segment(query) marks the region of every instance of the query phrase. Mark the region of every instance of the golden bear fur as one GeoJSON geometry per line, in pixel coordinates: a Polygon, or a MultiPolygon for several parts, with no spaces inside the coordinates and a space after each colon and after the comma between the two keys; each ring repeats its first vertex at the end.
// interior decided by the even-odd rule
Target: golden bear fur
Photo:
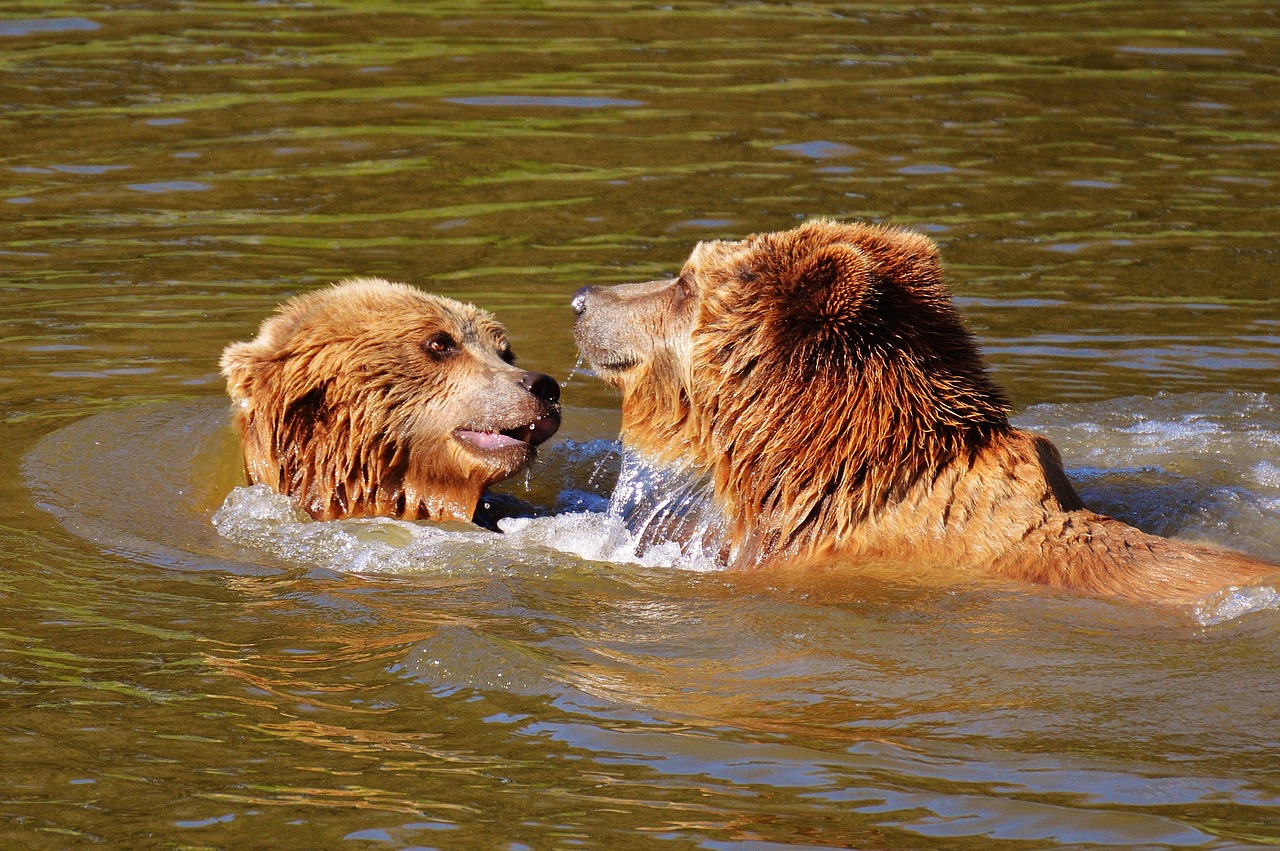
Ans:
{"type": "Polygon", "coordinates": [[[551,377],[517,369],[503,327],[488,311],[381,279],[355,279],[293,298],[263,323],[255,340],[228,345],[220,359],[241,437],[246,477],[290,496],[315,519],[367,516],[472,521],[480,495],[488,486],[523,469],[533,458],[534,448],[559,428],[558,385],[551,377]]]}
{"type": "Polygon", "coordinates": [[[935,244],[925,236],[887,227],[812,221],[793,230],[698,244],[676,279],[579,290],[574,299],[576,340],[598,375],[621,392],[625,445],[658,462],[690,463],[711,476],[715,497],[727,520],[729,561],[736,567],[839,562],[947,569],[1102,594],[1186,603],[1221,587],[1280,569],[1232,552],[1163,539],[1085,509],[1065,474],[1058,452],[1047,439],[1011,426],[1002,393],[989,378],[974,339],[951,304],[935,244]]]}

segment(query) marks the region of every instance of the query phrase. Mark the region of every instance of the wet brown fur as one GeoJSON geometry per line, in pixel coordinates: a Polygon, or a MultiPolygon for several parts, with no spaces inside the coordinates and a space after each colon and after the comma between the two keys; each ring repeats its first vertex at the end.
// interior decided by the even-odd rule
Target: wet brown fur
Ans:
{"type": "Polygon", "coordinates": [[[551,416],[558,425],[558,409],[534,397],[520,382],[527,374],[512,365],[504,327],[489,313],[469,305],[380,279],[355,279],[294,298],[265,321],[255,340],[228,345],[220,361],[241,435],[246,477],[290,496],[315,519],[368,516],[470,521],[484,488],[522,469],[532,456],[532,449],[489,455],[459,444],[454,434],[458,427],[492,432],[551,416]],[[442,335],[457,345],[443,356],[433,356],[428,344],[442,335]]]}
{"type": "Polygon", "coordinates": [[[600,376],[623,391],[623,438],[628,445],[662,462],[689,462],[713,475],[716,495],[729,521],[733,565],[747,568],[822,561],[896,563],[914,568],[932,566],[1089,592],[1171,602],[1189,602],[1226,585],[1280,570],[1237,553],[1160,538],[1086,510],[1070,483],[1052,443],[1009,424],[1003,394],[989,378],[975,342],[950,301],[934,242],[920,235],[886,227],[813,221],[790,231],[754,235],[742,241],[699,243],[676,279],[587,290],[575,301],[577,342],[600,376]]]}

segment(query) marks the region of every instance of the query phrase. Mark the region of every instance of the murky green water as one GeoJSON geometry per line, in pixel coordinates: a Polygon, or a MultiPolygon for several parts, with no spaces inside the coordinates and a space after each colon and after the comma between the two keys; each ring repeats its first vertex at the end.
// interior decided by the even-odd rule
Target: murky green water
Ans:
{"type": "Polygon", "coordinates": [[[839,848],[1250,847],[1280,844],[1280,609],[1262,597],[1214,626],[1178,613],[1010,587],[763,587],[666,563],[629,563],[599,514],[615,470],[616,398],[586,375],[567,384],[565,426],[522,496],[572,513],[489,536],[464,530],[303,524],[243,491],[236,529],[212,524],[237,471],[215,358],[285,297],[353,273],[402,279],[494,309],[509,325],[523,365],[565,378],[575,363],[567,298],[580,285],[668,274],[698,239],[782,228],[812,215],[893,221],[938,239],[959,300],[1024,421],[1051,434],[1093,503],[1147,527],[1280,557],[1280,203],[1280,8],[1261,0],[996,4],[441,2],[0,4],[0,551],[0,843],[7,847],[568,848],[839,848]]]}

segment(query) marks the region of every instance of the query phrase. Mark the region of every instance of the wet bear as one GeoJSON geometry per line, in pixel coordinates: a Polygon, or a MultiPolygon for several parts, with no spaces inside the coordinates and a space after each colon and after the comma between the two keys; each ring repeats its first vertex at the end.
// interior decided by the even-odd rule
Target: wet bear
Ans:
{"type": "Polygon", "coordinates": [[[792,230],[699,244],[674,279],[609,287],[585,287],[574,296],[575,339],[597,374],[622,393],[623,437],[626,446],[657,462],[689,465],[709,477],[727,528],[726,559],[737,568],[811,564],[876,565],[917,576],[933,569],[1019,580],[1101,594],[1174,602],[1189,602],[1226,585],[1280,570],[1237,553],[1160,538],[1086,509],[1065,475],[1059,453],[1047,439],[1011,426],[1003,394],[990,378],[974,340],[951,303],[934,243],[922,235],[880,226],[813,221],[792,230]]]}
{"type": "Polygon", "coordinates": [[[524,469],[534,457],[536,448],[560,426],[559,385],[549,376],[516,368],[504,327],[487,311],[405,285],[372,278],[350,280],[291,299],[263,323],[255,340],[228,345],[220,359],[241,437],[247,478],[290,496],[315,519],[369,516],[472,521],[485,488],[524,469]]]}

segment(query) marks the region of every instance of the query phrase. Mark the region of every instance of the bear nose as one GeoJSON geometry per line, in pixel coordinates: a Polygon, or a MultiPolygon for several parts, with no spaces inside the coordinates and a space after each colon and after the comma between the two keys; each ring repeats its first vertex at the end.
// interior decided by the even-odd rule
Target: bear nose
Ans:
{"type": "Polygon", "coordinates": [[[560,395],[560,386],[556,380],[546,374],[531,372],[525,372],[522,377],[521,382],[522,386],[536,397],[550,404],[558,402],[560,395]]]}
{"type": "Polygon", "coordinates": [[[586,310],[586,299],[593,287],[589,286],[583,286],[576,291],[571,301],[572,308],[575,315],[580,315],[586,310]]]}

